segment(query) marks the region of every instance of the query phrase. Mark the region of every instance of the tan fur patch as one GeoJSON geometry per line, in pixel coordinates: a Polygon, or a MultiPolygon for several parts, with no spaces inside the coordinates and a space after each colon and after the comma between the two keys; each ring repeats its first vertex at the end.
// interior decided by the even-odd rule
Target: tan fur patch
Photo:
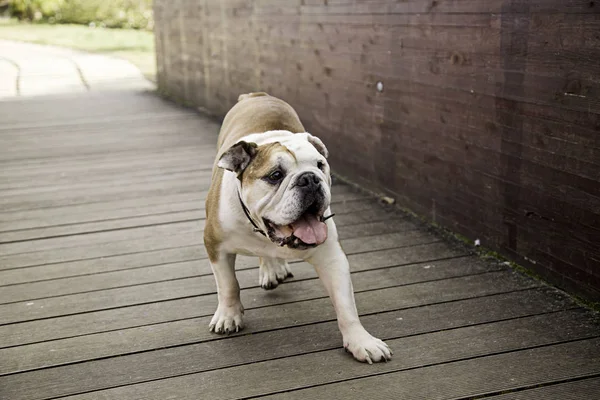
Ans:
{"type": "Polygon", "coordinates": [[[218,220],[218,213],[222,178],[224,173],[222,169],[217,168],[213,171],[212,178],[212,183],[207,196],[205,209],[206,211],[206,218],[204,234],[204,242],[210,262],[214,263],[217,262],[219,257],[219,248],[222,241],[222,233],[220,228],[220,224],[218,220]]]}
{"type": "Polygon", "coordinates": [[[246,186],[251,184],[255,181],[264,177],[272,171],[273,165],[273,161],[278,153],[287,153],[295,160],[296,160],[295,156],[288,148],[277,142],[276,142],[258,146],[257,153],[242,175],[242,186],[246,186]]]}
{"type": "Polygon", "coordinates": [[[218,140],[219,156],[234,144],[240,139],[247,135],[275,130],[287,130],[293,133],[306,132],[300,121],[298,116],[293,108],[288,104],[280,99],[269,95],[263,92],[258,92],[240,95],[240,100],[227,114],[222,125],[218,140]]]}

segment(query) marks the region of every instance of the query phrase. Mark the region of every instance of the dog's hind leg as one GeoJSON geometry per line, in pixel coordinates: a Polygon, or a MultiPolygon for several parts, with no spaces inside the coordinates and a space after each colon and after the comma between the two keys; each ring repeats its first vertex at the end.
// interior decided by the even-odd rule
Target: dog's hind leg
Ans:
{"type": "Polygon", "coordinates": [[[266,290],[271,290],[276,288],[279,284],[288,278],[294,277],[286,260],[278,258],[260,257],[259,276],[259,285],[266,290]]]}

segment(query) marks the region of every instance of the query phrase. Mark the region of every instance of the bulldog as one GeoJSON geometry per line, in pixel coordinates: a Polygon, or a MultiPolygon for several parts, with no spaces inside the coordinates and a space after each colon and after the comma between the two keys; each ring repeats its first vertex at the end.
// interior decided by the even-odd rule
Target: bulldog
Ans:
{"type": "Polygon", "coordinates": [[[348,261],[339,242],[336,227],[330,210],[331,180],[327,149],[321,140],[306,131],[294,109],[287,102],[261,92],[240,95],[237,103],[227,114],[223,122],[218,139],[218,151],[212,174],[212,180],[206,203],[206,224],[204,234],[204,242],[217,285],[218,307],[209,325],[210,332],[229,334],[243,329],[244,308],[240,300],[240,289],[235,273],[236,254],[256,256],[260,257],[259,282],[264,289],[272,289],[292,275],[287,259],[301,259],[310,263],[315,269],[333,303],[343,340],[343,345],[357,360],[370,363],[390,360],[392,352],[386,344],[368,333],[359,320],[355,302],[348,261]]]}

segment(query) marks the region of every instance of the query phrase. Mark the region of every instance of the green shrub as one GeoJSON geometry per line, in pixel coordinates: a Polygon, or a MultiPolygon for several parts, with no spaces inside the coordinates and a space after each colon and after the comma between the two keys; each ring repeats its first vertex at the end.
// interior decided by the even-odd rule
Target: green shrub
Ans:
{"type": "Polygon", "coordinates": [[[37,20],[41,19],[45,16],[49,16],[59,11],[60,7],[64,4],[65,0],[9,0],[9,11],[11,15],[20,19],[37,20]]]}
{"type": "Polygon", "coordinates": [[[116,28],[153,29],[152,0],[9,0],[9,13],[17,18],[34,22],[69,23],[116,28]]]}

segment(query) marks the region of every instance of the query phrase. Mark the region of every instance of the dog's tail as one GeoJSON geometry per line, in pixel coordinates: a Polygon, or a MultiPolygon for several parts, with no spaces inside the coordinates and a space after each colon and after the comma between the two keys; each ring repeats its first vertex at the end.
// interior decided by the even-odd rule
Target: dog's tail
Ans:
{"type": "Polygon", "coordinates": [[[243,94],[239,95],[238,100],[238,102],[244,100],[248,98],[264,96],[269,96],[268,93],[264,92],[253,92],[251,93],[243,94]]]}

